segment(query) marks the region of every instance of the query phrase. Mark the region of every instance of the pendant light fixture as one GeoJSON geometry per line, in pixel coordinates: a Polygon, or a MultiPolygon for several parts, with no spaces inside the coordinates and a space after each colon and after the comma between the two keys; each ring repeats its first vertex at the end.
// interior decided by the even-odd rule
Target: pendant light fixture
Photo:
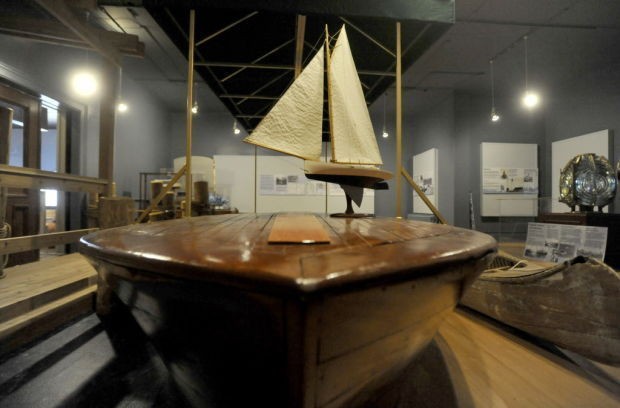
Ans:
{"type": "Polygon", "coordinates": [[[382,137],[384,138],[388,138],[389,135],[386,129],[386,95],[384,92],[383,101],[383,118],[382,137]]]}
{"type": "Polygon", "coordinates": [[[495,61],[491,60],[489,62],[490,66],[491,88],[492,103],[491,106],[491,121],[494,122],[498,122],[500,119],[500,117],[496,110],[495,106],[494,91],[494,62],[495,61]]]}
{"type": "Polygon", "coordinates": [[[196,115],[197,113],[198,115],[199,108],[197,100],[197,88],[195,82],[193,84],[193,102],[191,110],[192,114],[196,115]]]}
{"type": "Polygon", "coordinates": [[[524,37],[525,65],[525,92],[522,98],[522,102],[524,106],[528,109],[532,109],[539,105],[540,99],[538,93],[529,89],[528,78],[528,47],[527,42],[528,38],[526,34],[524,37]]]}
{"type": "Polygon", "coordinates": [[[122,87],[123,79],[122,70],[121,70],[119,75],[118,88],[118,96],[117,111],[120,113],[125,113],[127,112],[129,108],[128,104],[124,101],[122,96],[123,92],[122,91],[122,87]]]}
{"type": "Polygon", "coordinates": [[[237,122],[235,119],[233,126],[233,134],[238,135],[242,132],[241,131],[238,127],[237,122]]]}
{"type": "MultiPolygon", "coordinates": [[[[87,47],[86,52],[86,65],[76,70],[70,74],[70,85],[74,94],[82,98],[89,98],[97,94],[99,86],[98,76],[94,69],[90,65],[89,51],[87,47]]],[[[86,22],[89,23],[90,13],[86,11],[86,22]]]]}

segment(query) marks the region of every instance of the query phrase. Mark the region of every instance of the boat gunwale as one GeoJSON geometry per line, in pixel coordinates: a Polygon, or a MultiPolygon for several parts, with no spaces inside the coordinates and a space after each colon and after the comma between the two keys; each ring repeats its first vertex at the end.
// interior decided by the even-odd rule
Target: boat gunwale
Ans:
{"type": "MultiPolygon", "coordinates": [[[[421,262],[408,262],[406,267],[402,260],[393,259],[390,265],[384,264],[373,272],[368,272],[368,265],[364,264],[356,269],[330,279],[305,273],[302,263],[306,260],[322,256],[337,257],[359,257],[361,253],[367,256],[369,252],[383,251],[388,248],[396,253],[401,254],[408,249],[409,259],[415,256],[415,242],[422,239],[425,246],[433,247],[446,240],[446,234],[430,236],[418,239],[412,239],[393,242],[380,242],[374,245],[360,245],[335,247],[326,253],[309,252],[309,254],[292,256],[292,260],[283,266],[297,266],[299,270],[296,276],[279,274],[273,269],[282,268],[282,264],[273,267],[271,263],[267,263],[267,268],[257,268],[251,265],[235,265],[183,263],[178,260],[165,261],[166,268],[162,271],[162,260],[150,258],[116,248],[105,248],[88,240],[98,235],[106,234],[106,229],[86,236],[80,240],[80,252],[92,259],[134,271],[141,271],[156,278],[215,283],[255,288],[257,285],[272,290],[283,291],[295,294],[305,294],[320,293],[336,290],[364,287],[382,282],[388,283],[413,279],[434,274],[439,265],[442,269],[446,266],[452,267],[477,262],[484,258],[487,263],[496,252],[496,242],[492,237],[479,232],[450,227],[449,231],[456,231],[462,242],[468,242],[473,234],[485,239],[476,248],[463,244],[463,249],[449,252],[441,256],[432,258],[425,257],[421,262]]],[[[268,252],[260,256],[269,256],[268,252]]]]}

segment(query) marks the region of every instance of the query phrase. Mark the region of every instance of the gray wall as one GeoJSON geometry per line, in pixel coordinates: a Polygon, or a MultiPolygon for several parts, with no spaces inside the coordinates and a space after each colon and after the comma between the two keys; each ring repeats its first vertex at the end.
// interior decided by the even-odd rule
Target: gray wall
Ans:
{"type": "MultiPolygon", "coordinates": [[[[247,134],[243,128],[239,126],[241,133],[237,135],[233,134],[234,117],[227,112],[200,112],[193,116],[192,154],[197,156],[230,155],[245,155],[254,154],[254,146],[241,141],[247,134]]],[[[172,167],[172,162],[174,158],[185,156],[186,150],[186,113],[175,113],[170,116],[171,132],[169,142],[169,167],[172,167]]],[[[265,151],[259,154],[270,154],[265,151]]]]}
{"type": "MultiPolygon", "coordinates": [[[[404,125],[407,137],[403,139],[405,155],[408,159],[407,164],[407,169],[411,175],[412,169],[412,157],[432,148],[438,148],[438,210],[450,224],[454,224],[455,202],[455,112],[454,108],[455,100],[452,92],[443,92],[438,103],[419,114],[405,116],[404,125]]],[[[408,212],[412,212],[412,189],[408,187],[408,208],[408,212]]],[[[406,98],[409,93],[405,93],[406,98]]]]}
{"type": "MultiPolygon", "coordinates": [[[[0,77],[36,92],[44,94],[58,100],[63,104],[81,112],[83,119],[80,125],[80,152],[73,158],[79,162],[73,164],[74,173],[86,176],[98,177],[99,125],[99,104],[97,98],[82,101],[68,92],[68,79],[75,67],[88,63],[96,67],[100,61],[96,53],[73,48],[44,44],[9,36],[0,35],[0,77]]],[[[171,125],[168,113],[162,105],[129,76],[123,75],[122,87],[121,93],[130,105],[130,110],[122,115],[117,113],[115,149],[115,170],[114,175],[118,194],[126,192],[137,199],[139,186],[138,173],[142,171],[157,171],[162,167],[170,167],[168,150],[171,125]]]]}
{"type": "Polygon", "coordinates": [[[170,119],[171,115],[157,101],[152,95],[132,79],[125,75],[123,77],[121,95],[129,107],[128,111],[123,113],[117,113],[115,127],[115,150],[114,179],[117,184],[117,195],[130,195],[136,199],[139,195],[139,172],[158,172],[160,168],[173,167],[169,160],[169,152],[168,148],[172,126],[170,119]]]}

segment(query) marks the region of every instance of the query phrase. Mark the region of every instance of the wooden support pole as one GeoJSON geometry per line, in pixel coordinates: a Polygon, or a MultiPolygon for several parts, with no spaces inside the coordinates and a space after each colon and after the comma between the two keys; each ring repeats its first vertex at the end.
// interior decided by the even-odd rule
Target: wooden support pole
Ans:
{"type": "Polygon", "coordinates": [[[188,64],[188,80],[186,108],[186,167],[185,190],[185,202],[184,217],[191,217],[192,187],[193,189],[192,178],[192,165],[191,161],[192,151],[192,123],[193,115],[192,111],[193,101],[193,85],[195,38],[195,10],[190,10],[189,37],[188,64]]]}
{"type": "Polygon", "coordinates": [[[116,106],[120,81],[120,68],[106,60],[102,60],[102,76],[103,80],[102,87],[102,93],[100,103],[99,155],[99,178],[107,180],[108,184],[106,195],[110,197],[114,196],[113,172],[114,168],[114,135],[116,111],[116,106]]]}
{"type": "MultiPolygon", "coordinates": [[[[396,27],[396,165],[397,173],[402,172],[402,98],[401,43],[401,29],[400,22],[396,22],[396,27]]],[[[398,173],[396,176],[396,218],[402,218],[402,179],[398,173]]]]}
{"type": "Polygon", "coordinates": [[[409,174],[404,168],[401,168],[401,173],[423,201],[427,206],[430,209],[440,222],[442,224],[447,224],[447,222],[444,218],[439,211],[428,198],[409,174]]]}

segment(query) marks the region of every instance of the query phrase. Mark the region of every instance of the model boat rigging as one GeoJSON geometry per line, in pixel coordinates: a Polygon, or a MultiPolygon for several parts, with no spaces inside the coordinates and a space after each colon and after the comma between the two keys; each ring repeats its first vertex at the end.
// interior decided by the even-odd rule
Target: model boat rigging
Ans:
{"type": "Polygon", "coordinates": [[[243,141],[304,159],[304,170],[306,178],[339,184],[345,191],[347,199],[346,215],[353,216],[351,199],[360,207],[363,195],[363,188],[388,189],[385,180],[392,179],[392,173],[379,168],[382,161],[374,132],[344,26],[342,26],[333,50],[330,54],[328,37],[326,33],[326,42],[253,132],[243,141]],[[327,79],[329,122],[332,162],[321,162],[324,91],[324,67],[327,67],[327,79]]]}

